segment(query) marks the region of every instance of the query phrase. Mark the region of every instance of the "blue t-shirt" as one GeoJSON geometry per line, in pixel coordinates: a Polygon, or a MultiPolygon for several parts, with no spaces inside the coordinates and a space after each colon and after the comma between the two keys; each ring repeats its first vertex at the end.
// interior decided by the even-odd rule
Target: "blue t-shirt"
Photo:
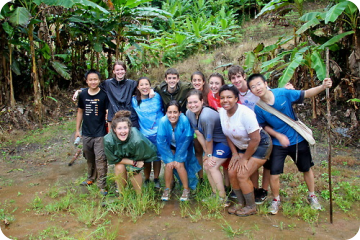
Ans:
{"type": "MultiPolygon", "coordinates": [[[[291,127],[286,123],[274,115],[262,109],[256,105],[254,110],[259,124],[261,126],[269,125],[274,130],[287,136],[290,142],[290,146],[300,142],[305,139],[299,134],[291,127]]],[[[283,88],[279,88],[275,89],[271,89],[272,93],[273,93],[275,98],[274,105],[269,105],[271,106],[289,117],[297,121],[297,119],[293,110],[292,105],[296,103],[302,103],[304,99],[305,92],[300,90],[290,90],[283,88]]],[[[272,137],[273,145],[281,146],[280,142],[276,138],[272,137]]]]}

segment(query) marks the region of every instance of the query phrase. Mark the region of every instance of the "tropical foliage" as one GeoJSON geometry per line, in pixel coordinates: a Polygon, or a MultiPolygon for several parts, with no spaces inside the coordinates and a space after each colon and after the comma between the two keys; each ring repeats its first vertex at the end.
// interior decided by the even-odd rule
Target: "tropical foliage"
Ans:
{"type": "MultiPolygon", "coordinates": [[[[295,30],[293,36],[281,36],[276,43],[268,46],[260,44],[252,51],[246,53],[244,65],[245,69],[250,73],[263,73],[271,81],[273,86],[283,86],[291,80],[296,87],[307,89],[315,86],[315,80],[323,80],[327,75],[325,63],[325,50],[329,47],[332,73],[339,79],[341,69],[350,66],[350,70],[353,77],[360,77],[360,69],[358,64],[360,57],[359,24],[358,26],[359,12],[355,4],[349,1],[341,1],[329,5],[321,12],[311,12],[304,14],[303,7],[303,0],[295,0],[292,4],[286,0],[274,0],[266,4],[257,17],[264,16],[270,14],[278,14],[281,19],[292,10],[298,14],[299,18],[291,22],[295,30]],[[349,57],[344,60],[344,56],[349,57]]],[[[313,119],[317,116],[316,102],[315,98],[312,99],[313,111],[313,119]]]]}
{"type": "Polygon", "coordinates": [[[160,1],[140,0],[74,0],[68,1],[46,0],[17,0],[5,5],[1,11],[0,18],[1,57],[0,76],[0,90],[5,94],[0,96],[0,106],[5,105],[15,106],[16,100],[24,96],[31,88],[34,93],[34,103],[41,120],[44,110],[41,101],[59,89],[74,86],[81,82],[86,69],[94,68],[100,71],[105,78],[109,77],[114,59],[126,61],[133,71],[140,71],[146,73],[147,69],[161,65],[168,66],[196,52],[208,50],[227,43],[236,41],[238,24],[236,10],[232,9],[229,0],[213,1],[194,1],[190,0],[178,1],[172,0],[160,1]]]}

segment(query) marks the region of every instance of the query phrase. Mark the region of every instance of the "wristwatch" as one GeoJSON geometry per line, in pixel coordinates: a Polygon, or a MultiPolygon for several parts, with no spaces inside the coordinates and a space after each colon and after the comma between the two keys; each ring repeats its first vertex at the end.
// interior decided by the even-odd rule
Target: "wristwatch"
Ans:
{"type": "Polygon", "coordinates": [[[207,154],[207,157],[212,157],[212,154],[207,154]]]}

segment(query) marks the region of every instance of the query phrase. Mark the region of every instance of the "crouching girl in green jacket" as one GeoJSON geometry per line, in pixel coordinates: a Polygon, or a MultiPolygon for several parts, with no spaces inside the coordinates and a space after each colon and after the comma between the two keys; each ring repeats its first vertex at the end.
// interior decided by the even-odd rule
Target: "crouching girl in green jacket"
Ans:
{"type": "Polygon", "coordinates": [[[145,162],[151,162],[157,160],[156,147],[134,127],[133,127],[130,119],[131,111],[122,110],[117,112],[111,123],[111,130],[104,138],[104,145],[106,157],[109,164],[115,164],[115,172],[116,180],[120,195],[126,185],[128,177],[127,173],[129,172],[129,177],[134,189],[138,195],[141,193],[142,180],[142,176],[140,173],[143,168],[145,162]]]}

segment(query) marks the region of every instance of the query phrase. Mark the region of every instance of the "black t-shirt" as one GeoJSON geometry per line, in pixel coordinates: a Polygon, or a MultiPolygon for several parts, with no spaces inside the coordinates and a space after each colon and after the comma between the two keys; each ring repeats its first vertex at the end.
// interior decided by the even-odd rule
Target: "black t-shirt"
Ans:
{"type": "Polygon", "coordinates": [[[106,130],[105,125],[106,121],[105,117],[106,115],[106,111],[108,108],[108,98],[105,92],[101,89],[96,95],[90,95],[88,92],[88,88],[87,88],[81,92],[79,96],[78,107],[84,110],[83,114],[82,131],[82,135],[90,137],[102,137],[106,135],[106,130]]]}

